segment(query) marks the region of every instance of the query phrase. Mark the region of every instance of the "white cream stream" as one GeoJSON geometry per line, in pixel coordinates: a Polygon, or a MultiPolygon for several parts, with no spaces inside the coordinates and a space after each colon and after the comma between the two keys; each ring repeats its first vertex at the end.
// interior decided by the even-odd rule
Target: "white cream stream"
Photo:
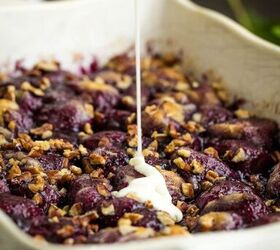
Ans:
{"type": "Polygon", "coordinates": [[[172,199],[168,191],[164,178],[158,170],[154,167],[146,163],[144,157],[142,153],[142,133],[141,110],[141,54],[140,31],[140,25],[138,13],[138,4],[139,0],[134,0],[135,8],[135,32],[136,30],[135,39],[136,63],[136,88],[137,110],[137,132],[138,142],[137,153],[135,157],[130,160],[130,165],[134,166],[135,170],[146,177],[137,178],[131,181],[127,187],[114,194],[118,197],[123,197],[132,194],[136,196],[140,202],[152,201],[154,208],[167,212],[174,220],[178,222],[182,219],[182,212],[172,203],[172,199]]]}

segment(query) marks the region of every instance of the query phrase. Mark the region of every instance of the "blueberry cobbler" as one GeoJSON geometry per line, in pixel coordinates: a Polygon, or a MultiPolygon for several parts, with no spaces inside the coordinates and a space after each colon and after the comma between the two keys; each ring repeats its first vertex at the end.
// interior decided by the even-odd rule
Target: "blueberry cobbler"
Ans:
{"type": "Polygon", "coordinates": [[[124,54],[112,58],[103,68],[94,62],[89,69],[83,69],[79,75],[63,70],[57,62],[40,62],[31,69],[22,68],[19,63],[13,75],[0,75],[0,207],[22,230],[35,238],[55,243],[74,244],[89,243],[93,244],[110,243],[174,235],[187,235],[200,232],[243,229],[274,222],[280,221],[280,158],[277,122],[256,117],[240,107],[239,102],[231,103],[221,84],[206,74],[198,78],[189,72],[183,72],[180,58],[169,54],[163,55],[153,54],[142,59],[142,99],[143,153],[147,162],[158,170],[164,178],[173,203],[182,211],[183,219],[176,223],[168,213],[155,209],[150,201],[142,203],[133,194],[118,198],[114,193],[126,187],[133,179],[143,177],[128,163],[136,151],[137,143],[135,107],[135,66],[133,57],[124,54]]]}

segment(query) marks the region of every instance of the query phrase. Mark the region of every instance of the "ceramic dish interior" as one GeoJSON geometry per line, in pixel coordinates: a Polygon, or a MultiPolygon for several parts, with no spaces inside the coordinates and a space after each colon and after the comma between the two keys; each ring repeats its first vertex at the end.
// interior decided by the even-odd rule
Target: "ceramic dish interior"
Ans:
{"type": "MultiPolygon", "coordinates": [[[[184,58],[185,66],[201,72],[214,69],[217,74],[223,77],[224,82],[229,91],[240,97],[244,97],[248,101],[247,106],[259,115],[271,118],[280,121],[280,105],[279,101],[280,87],[280,49],[256,37],[228,19],[214,12],[200,8],[187,1],[179,0],[156,0],[152,1],[144,0],[141,6],[143,34],[143,44],[153,41],[160,51],[182,49],[187,58],[184,58]]],[[[127,16],[127,9],[133,8],[132,1],[126,0],[83,0],[30,6],[26,7],[8,7],[0,9],[0,23],[1,45],[0,59],[1,65],[8,70],[14,61],[23,58],[29,58],[24,62],[29,65],[41,58],[54,56],[64,64],[66,68],[74,68],[73,54],[78,53],[86,55],[94,55],[105,61],[111,56],[128,48],[133,40],[133,10],[127,16]],[[48,23],[49,18],[54,21],[48,23]]],[[[206,245],[208,249],[247,249],[252,245],[255,249],[267,247],[271,249],[277,249],[279,242],[276,232],[280,230],[280,224],[272,224],[264,227],[235,232],[210,233],[205,235],[198,235],[187,238],[171,238],[133,243],[97,246],[78,246],[79,249],[135,249],[203,249],[206,245]],[[236,243],[229,245],[229,241],[236,243]]],[[[3,249],[67,249],[70,247],[39,244],[23,233],[1,212],[0,226],[1,230],[0,241],[3,249]]],[[[85,56],[84,64],[91,59],[85,56]]]]}

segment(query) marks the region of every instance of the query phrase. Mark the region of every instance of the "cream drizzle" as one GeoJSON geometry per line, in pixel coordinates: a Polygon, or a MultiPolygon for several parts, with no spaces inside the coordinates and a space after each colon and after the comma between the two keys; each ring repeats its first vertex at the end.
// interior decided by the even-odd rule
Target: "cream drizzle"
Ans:
{"type": "Polygon", "coordinates": [[[136,63],[136,88],[137,110],[137,153],[135,157],[130,160],[130,165],[134,166],[135,170],[146,177],[137,178],[132,180],[127,187],[114,194],[118,197],[122,197],[127,196],[131,194],[137,197],[140,202],[145,202],[150,201],[153,205],[154,208],[167,212],[174,220],[178,222],[182,219],[182,212],[172,203],[172,199],[168,191],[164,177],[161,174],[156,168],[146,163],[144,157],[142,153],[142,133],[141,110],[141,56],[140,29],[138,0],[134,0],[135,8],[135,32],[136,30],[135,39],[136,63]]]}

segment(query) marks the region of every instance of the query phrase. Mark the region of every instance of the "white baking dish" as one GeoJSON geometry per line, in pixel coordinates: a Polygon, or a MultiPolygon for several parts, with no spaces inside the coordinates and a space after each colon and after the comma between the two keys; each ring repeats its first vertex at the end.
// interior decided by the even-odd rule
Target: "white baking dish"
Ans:
{"type": "MultiPolygon", "coordinates": [[[[256,37],[224,16],[208,10],[198,7],[186,0],[141,0],[141,16],[143,44],[152,40],[160,50],[183,50],[186,66],[198,72],[213,70],[222,77],[228,89],[234,94],[240,97],[246,98],[248,107],[253,109],[258,115],[274,118],[280,122],[280,49],[256,37]]],[[[0,70],[8,70],[16,60],[24,58],[27,65],[43,57],[54,57],[62,62],[66,68],[75,68],[75,63],[72,56],[76,53],[85,54],[85,62],[95,55],[103,61],[114,54],[125,51],[132,43],[134,34],[133,11],[133,0],[73,0],[54,3],[49,3],[21,5],[0,6],[0,70]]],[[[202,234],[186,237],[166,238],[147,240],[135,243],[94,246],[75,246],[74,249],[84,250],[95,249],[137,250],[144,249],[177,250],[181,249],[194,250],[206,249],[210,250],[251,249],[279,249],[280,243],[280,224],[274,224],[263,227],[233,232],[225,232],[202,234]]],[[[66,250],[74,247],[59,246],[45,243],[38,243],[20,231],[10,220],[7,216],[0,212],[0,250],[20,249],[24,250],[31,249],[66,250]]]]}

